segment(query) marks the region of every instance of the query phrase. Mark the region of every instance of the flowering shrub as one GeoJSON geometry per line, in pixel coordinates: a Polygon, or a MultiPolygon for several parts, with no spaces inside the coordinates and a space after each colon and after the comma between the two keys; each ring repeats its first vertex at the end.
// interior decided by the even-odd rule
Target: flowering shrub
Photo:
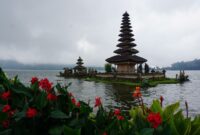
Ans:
{"type": "Polygon", "coordinates": [[[141,92],[139,87],[136,87],[136,91],[133,94],[133,98],[138,101],[138,106],[135,106],[127,112],[122,110],[119,108],[111,109],[108,113],[103,107],[100,97],[96,97],[94,101],[94,109],[98,109],[96,113],[93,113],[93,108],[89,106],[89,104],[75,98],[73,94],[67,91],[68,86],[62,86],[59,84],[54,85],[46,78],[41,80],[36,77],[32,78],[30,86],[23,85],[16,77],[12,80],[7,78],[0,68],[0,135],[37,135],[43,135],[182,135],[187,134],[196,135],[200,135],[200,117],[196,117],[193,119],[184,117],[181,110],[179,110],[179,103],[175,103],[164,108],[162,108],[162,104],[164,97],[160,98],[161,102],[155,99],[150,107],[144,105],[141,92]]]}

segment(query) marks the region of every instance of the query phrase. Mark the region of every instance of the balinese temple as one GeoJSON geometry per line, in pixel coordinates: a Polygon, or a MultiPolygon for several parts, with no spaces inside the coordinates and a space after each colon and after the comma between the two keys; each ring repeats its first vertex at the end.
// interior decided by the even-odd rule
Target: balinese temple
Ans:
{"type": "Polygon", "coordinates": [[[132,42],[136,40],[133,37],[131,23],[129,17],[129,15],[126,11],[123,15],[122,19],[121,28],[119,36],[120,37],[118,41],[121,43],[117,44],[117,47],[119,47],[119,49],[115,50],[114,53],[118,54],[107,59],[105,60],[109,63],[114,64],[117,66],[117,72],[120,73],[134,73],[138,70],[135,70],[135,66],[138,64],[141,64],[147,61],[147,60],[143,58],[136,55],[139,51],[133,48],[136,47],[136,44],[132,42]]]}
{"type": "Polygon", "coordinates": [[[76,64],[78,64],[73,68],[75,73],[82,73],[86,72],[86,67],[83,66],[83,64],[84,64],[82,59],[79,55],[79,57],[76,64]]]}

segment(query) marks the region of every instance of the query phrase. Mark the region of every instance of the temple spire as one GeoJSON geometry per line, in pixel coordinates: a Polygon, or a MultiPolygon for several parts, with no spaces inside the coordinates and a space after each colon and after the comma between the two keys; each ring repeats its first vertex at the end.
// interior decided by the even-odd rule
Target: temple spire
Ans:
{"type": "Polygon", "coordinates": [[[76,64],[78,64],[76,65],[80,67],[84,64],[82,59],[79,55],[79,59],[78,57],[77,62],[76,64]]]}
{"type": "Polygon", "coordinates": [[[146,62],[147,60],[143,58],[136,55],[134,55],[140,52],[134,48],[136,45],[136,44],[132,42],[136,40],[132,37],[134,37],[134,34],[132,34],[132,28],[129,16],[130,15],[126,12],[125,12],[122,17],[122,21],[121,26],[119,37],[120,37],[118,41],[119,41],[119,44],[117,44],[118,49],[114,51],[114,53],[118,54],[114,56],[107,59],[105,60],[110,63],[115,64],[117,65],[119,73],[120,72],[132,72],[134,71],[133,67],[134,69],[135,64],[142,63],[146,62]]]}

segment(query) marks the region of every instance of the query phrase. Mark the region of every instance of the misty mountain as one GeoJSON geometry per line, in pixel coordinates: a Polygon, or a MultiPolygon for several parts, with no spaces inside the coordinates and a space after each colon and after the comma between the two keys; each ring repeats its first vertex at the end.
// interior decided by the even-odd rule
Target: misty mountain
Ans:
{"type": "Polygon", "coordinates": [[[177,62],[172,64],[171,67],[167,67],[166,69],[175,70],[200,70],[200,59],[196,59],[192,61],[185,61],[177,62]]]}
{"type": "MultiPolygon", "coordinates": [[[[72,68],[76,65],[70,64],[63,65],[61,64],[26,64],[20,63],[16,61],[12,60],[0,60],[0,67],[4,69],[13,69],[28,70],[63,70],[64,67],[72,68]]],[[[87,68],[94,68],[98,70],[98,71],[103,70],[104,70],[104,67],[99,67],[91,66],[87,68]]]]}
{"type": "Polygon", "coordinates": [[[20,69],[35,70],[61,70],[65,67],[69,67],[70,68],[74,66],[75,65],[68,65],[66,64],[67,65],[62,64],[64,65],[59,64],[61,65],[57,64],[59,65],[53,64],[26,64],[20,63],[16,61],[12,60],[0,60],[0,67],[4,69],[20,69]]]}

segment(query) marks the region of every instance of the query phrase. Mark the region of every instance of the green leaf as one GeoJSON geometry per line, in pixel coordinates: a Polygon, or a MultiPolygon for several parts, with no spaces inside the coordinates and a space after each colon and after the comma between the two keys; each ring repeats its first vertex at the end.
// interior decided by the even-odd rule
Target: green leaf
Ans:
{"type": "Polygon", "coordinates": [[[153,135],[154,129],[150,128],[145,128],[141,130],[140,135],[153,135]]]}
{"type": "Polygon", "coordinates": [[[13,80],[14,84],[16,84],[20,82],[18,78],[18,75],[16,75],[13,80]]]}
{"type": "Polygon", "coordinates": [[[166,120],[172,116],[173,114],[174,116],[174,114],[177,110],[179,108],[180,104],[181,103],[177,102],[175,103],[170,105],[165,108],[163,112],[163,119],[166,120]]]}
{"type": "Polygon", "coordinates": [[[3,85],[0,84],[0,92],[4,92],[5,91],[3,85]]]}
{"type": "Polygon", "coordinates": [[[49,134],[52,135],[61,135],[63,131],[63,126],[57,126],[59,127],[54,127],[49,130],[49,134]]]}
{"type": "Polygon", "coordinates": [[[198,127],[195,131],[194,130],[192,135],[200,135],[200,127],[198,127]]]}
{"type": "Polygon", "coordinates": [[[66,115],[66,114],[59,110],[54,110],[56,111],[52,111],[50,114],[51,119],[52,118],[59,119],[63,119],[70,118],[70,117],[66,115]]]}
{"type": "Polygon", "coordinates": [[[200,125],[199,127],[200,123],[200,116],[196,116],[192,122],[191,123],[191,133],[189,134],[196,135],[200,135],[200,125]]]}
{"type": "Polygon", "coordinates": [[[36,97],[36,101],[35,102],[37,103],[35,103],[38,108],[39,109],[40,109],[44,108],[47,104],[48,103],[47,98],[47,94],[45,92],[41,92],[39,96],[36,97]]]}
{"type": "Polygon", "coordinates": [[[61,94],[66,95],[67,93],[67,88],[66,87],[62,87],[61,84],[58,83],[55,87],[56,87],[57,91],[61,94]]]}
{"type": "Polygon", "coordinates": [[[153,100],[153,102],[150,108],[151,110],[152,111],[156,113],[159,112],[161,115],[162,113],[162,108],[160,104],[159,100],[153,100]]]}
{"type": "Polygon", "coordinates": [[[191,130],[191,124],[190,120],[186,120],[185,123],[186,126],[185,129],[184,135],[189,135],[191,130]]]}
{"type": "Polygon", "coordinates": [[[35,84],[30,84],[30,88],[35,91],[39,91],[39,86],[38,82],[33,83],[35,84]]]}
{"type": "Polygon", "coordinates": [[[143,116],[143,112],[142,108],[138,107],[134,108],[132,108],[129,112],[130,116],[134,119],[137,117],[135,116],[143,116]]]}
{"type": "Polygon", "coordinates": [[[80,135],[81,133],[81,129],[73,129],[67,126],[64,126],[63,132],[64,130],[64,135],[80,135]]]}
{"type": "Polygon", "coordinates": [[[1,122],[7,119],[8,117],[7,113],[1,112],[0,110],[0,122],[1,122]]]}
{"type": "Polygon", "coordinates": [[[134,120],[137,114],[136,110],[132,108],[129,112],[130,115],[134,120]]]}
{"type": "Polygon", "coordinates": [[[14,117],[16,121],[18,121],[25,117],[26,112],[24,111],[20,112],[15,113],[14,117]]]}
{"type": "Polygon", "coordinates": [[[5,130],[0,132],[0,135],[11,135],[11,131],[13,131],[11,129],[7,129],[5,130]]]}
{"type": "Polygon", "coordinates": [[[23,108],[25,103],[25,96],[14,93],[13,92],[12,99],[12,105],[14,108],[18,107],[16,108],[20,107],[18,108],[23,108]]]}
{"type": "Polygon", "coordinates": [[[11,87],[11,90],[16,93],[25,95],[26,96],[31,97],[30,91],[27,89],[23,87],[18,88],[14,87],[11,87]]]}
{"type": "Polygon", "coordinates": [[[176,135],[180,135],[176,128],[176,125],[175,125],[173,117],[170,118],[170,124],[169,122],[170,126],[169,124],[170,128],[171,134],[176,135]]]}

